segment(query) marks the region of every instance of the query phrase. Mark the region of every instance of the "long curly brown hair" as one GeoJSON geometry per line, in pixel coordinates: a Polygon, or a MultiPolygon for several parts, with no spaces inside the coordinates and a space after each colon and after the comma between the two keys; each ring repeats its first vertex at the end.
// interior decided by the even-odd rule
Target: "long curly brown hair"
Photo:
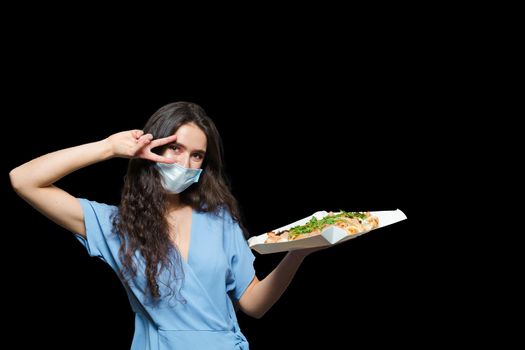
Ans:
{"type": "MultiPolygon", "coordinates": [[[[161,296],[159,285],[159,276],[164,270],[168,270],[170,276],[177,280],[184,279],[180,253],[170,238],[167,216],[168,212],[168,194],[161,184],[161,179],[154,162],[137,158],[130,160],[122,192],[118,215],[113,220],[115,231],[121,239],[119,254],[122,264],[120,275],[124,283],[129,286],[129,282],[136,277],[139,270],[145,276],[149,296],[158,301],[161,296]],[[136,259],[137,251],[143,257],[146,266],[137,266],[136,259]]],[[[221,208],[227,209],[246,234],[237,202],[230,190],[230,185],[224,172],[223,149],[221,138],[215,125],[201,106],[189,102],[175,102],[163,106],[150,117],[143,129],[144,133],[151,133],[154,139],[167,137],[174,134],[178,128],[187,123],[195,123],[207,136],[207,146],[206,155],[202,165],[203,170],[198,183],[194,184],[180,194],[180,202],[198,211],[216,212],[221,208]]],[[[161,153],[163,148],[160,148],[154,152],[161,153]]]]}

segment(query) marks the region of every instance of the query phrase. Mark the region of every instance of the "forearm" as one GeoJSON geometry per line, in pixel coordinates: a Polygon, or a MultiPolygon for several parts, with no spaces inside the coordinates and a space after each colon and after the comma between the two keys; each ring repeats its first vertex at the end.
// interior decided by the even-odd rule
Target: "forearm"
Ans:
{"type": "Polygon", "coordinates": [[[275,269],[265,278],[254,286],[249,292],[245,301],[244,306],[246,312],[255,317],[260,318],[276,303],[285,291],[291,282],[303,260],[304,260],[305,255],[295,252],[289,252],[283,259],[275,269]]]}
{"type": "Polygon", "coordinates": [[[15,189],[42,187],[47,187],[72,172],[87,166],[113,157],[113,152],[110,144],[106,139],[101,141],[86,144],[61,150],[44,155],[21,165],[10,172],[11,181],[15,189]]]}

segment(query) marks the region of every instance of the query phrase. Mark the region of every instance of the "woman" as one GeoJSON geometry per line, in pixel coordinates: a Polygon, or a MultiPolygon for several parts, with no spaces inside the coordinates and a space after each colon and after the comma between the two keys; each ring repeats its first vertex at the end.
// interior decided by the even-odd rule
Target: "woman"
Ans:
{"type": "Polygon", "coordinates": [[[236,201],[229,189],[223,172],[222,145],[216,126],[199,105],[186,102],[175,102],[160,108],[147,122],[144,129],[119,132],[103,140],[57,151],[32,160],[12,170],[10,176],[13,188],[24,200],[53,221],[74,233],[92,256],[100,257],[117,272],[125,287],[135,316],[135,331],[131,349],[248,349],[248,343],[239,328],[233,303],[247,314],[260,319],[278,299],[287,287],[305,256],[314,250],[290,251],[278,266],[264,280],[258,281],[253,266],[254,256],[247,244],[236,201]],[[72,196],[53,184],[61,178],[78,169],[115,157],[131,158],[119,207],[112,206],[72,196]]]}

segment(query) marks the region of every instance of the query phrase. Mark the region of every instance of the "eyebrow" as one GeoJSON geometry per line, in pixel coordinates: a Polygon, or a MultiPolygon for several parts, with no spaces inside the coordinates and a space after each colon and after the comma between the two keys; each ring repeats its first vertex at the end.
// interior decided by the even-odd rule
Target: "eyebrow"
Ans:
{"type": "MultiPolygon", "coordinates": [[[[180,143],[176,142],[169,144],[169,146],[176,146],[181,147],[185,149],[189,149],[186,146],[180,143]]],[[[206,150],[198,149],[194,150],[191,152],[199,153],[203,155],[207,154],[206,153],[206,150]]]]}

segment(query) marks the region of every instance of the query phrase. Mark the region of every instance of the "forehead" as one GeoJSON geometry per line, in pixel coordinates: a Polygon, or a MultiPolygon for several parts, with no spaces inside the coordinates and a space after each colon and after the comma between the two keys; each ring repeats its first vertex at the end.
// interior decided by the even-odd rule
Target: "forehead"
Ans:
{"type": "Polygon", "coordinates": [[[177,130],[175,134],[177,138],[176,142],[179,143],[192,150],[206,150],[207,144],[207,139],[205,134],[198,126],[193,123],[183,125],[177,130]]]}

